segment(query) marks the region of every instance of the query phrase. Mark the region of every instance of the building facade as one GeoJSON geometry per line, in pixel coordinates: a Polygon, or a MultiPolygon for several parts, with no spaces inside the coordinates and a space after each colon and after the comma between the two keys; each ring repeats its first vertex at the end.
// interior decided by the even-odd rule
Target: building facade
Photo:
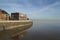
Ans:
{"type": "Polygon", "coordinates": [[[11,13],[11,19],[14,20],[27,20],[27,16],[26,15],[21,13],[15,12],[16,13],[11,13]]]}
{"type": "Polygon", "coordinates": [[[0,20],[9,20],[9,14],[5,11],[0,9],[0,20]]]}
{"type": "Polygon", "coordinates": [[[19,16],[19,20],[27,20],[27,15],[26,14],[20,13],[19,16]]]}
{"type": "Polygon", "coordinates": [[[11,20],[19,20],[19,13],[15,12],[17,13],[11,13],[11,20]]]}
{"type": "Polygon", "coordinates": [[[27,15],[22,13],[17,12],[13,13],[11,13],[11,16],[5,11],[1,9],[0,10],[0,20],[29,20],[27,17],[27,15]]]}

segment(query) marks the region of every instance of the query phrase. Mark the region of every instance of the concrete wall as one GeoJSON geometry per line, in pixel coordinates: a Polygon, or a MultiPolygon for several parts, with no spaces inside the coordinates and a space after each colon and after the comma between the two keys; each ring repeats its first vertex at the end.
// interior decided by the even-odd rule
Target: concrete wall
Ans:
{"type": "Polygon", "coordinates": [[[15,28],[14,26],[18,26],[18,25],[22,26],[23,25],[30,24],[31,26],[32,22],[31,20],[25,20],[27,21],[23,20],[25,21],[21,20],[19,21],[0,21],[0,29],[1,31],[4,25],[5,29],[8,29],[12,27],[15,28]]]}

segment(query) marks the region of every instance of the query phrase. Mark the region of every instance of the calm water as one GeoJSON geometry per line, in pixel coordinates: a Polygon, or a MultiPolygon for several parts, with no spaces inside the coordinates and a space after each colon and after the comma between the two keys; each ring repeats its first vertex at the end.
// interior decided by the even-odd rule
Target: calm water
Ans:
{"type": "Polygon", "coordinates": [[[34,22],[33,20],[33,25],[28,31],[26,35],[23,39],[24,40],[60,40],[60,21],[45,21],[35,20],[34,22]]]}

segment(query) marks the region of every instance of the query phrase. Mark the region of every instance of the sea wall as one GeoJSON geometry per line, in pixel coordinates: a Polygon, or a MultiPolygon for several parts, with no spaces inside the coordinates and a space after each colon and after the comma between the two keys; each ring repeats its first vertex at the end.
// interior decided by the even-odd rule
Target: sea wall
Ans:
{"type": "Polygon", "coordinates": [[[32,21],[28,20],[29,21],[24,20],[26,21],[0,21],[0,39],[4,39],[8,37],[13,37],[17,35],[20,35],[24,32],[29,28],[32,26],[32,21]]]}
{"type": "Polygon", "coordinates": [[[11,29],[17,27],[24,26],[25,25],[32,24],[32,21],[30,20],[25,20],[15,21],[17,20],[13,21],[12,20],[8,21],[0,21],[0,32],[2,29],[3,31],[5,27],[5,31],[7,29],[11,29]]]}

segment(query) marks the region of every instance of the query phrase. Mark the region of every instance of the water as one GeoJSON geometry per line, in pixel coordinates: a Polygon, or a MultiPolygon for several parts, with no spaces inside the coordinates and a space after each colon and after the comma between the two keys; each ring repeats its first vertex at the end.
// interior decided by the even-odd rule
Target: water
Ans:
{"type": "Polygon", "coordinates": [[[29,29],[26,35],[23,39],[24,40],[60,40],[60,21],[46,21],[34,20],[33,22],[33,26],[29,29]]]}
{"type": "MultiPolygon", "coordinates": [[[[25,37],[21,40],[60,40],[60,21],[51,21],[47,20],[49,21],[44,20],[46,21],[37,20],[33,20],[33,25],[29,30],[28,28],[26,35],[25,33],[25,37]]],[[[5,40],[14,40],[9,38],[7,39],[5,40]]],[[[17,40],[18,40],[18,39],[17,38],[17,40]]]]}

